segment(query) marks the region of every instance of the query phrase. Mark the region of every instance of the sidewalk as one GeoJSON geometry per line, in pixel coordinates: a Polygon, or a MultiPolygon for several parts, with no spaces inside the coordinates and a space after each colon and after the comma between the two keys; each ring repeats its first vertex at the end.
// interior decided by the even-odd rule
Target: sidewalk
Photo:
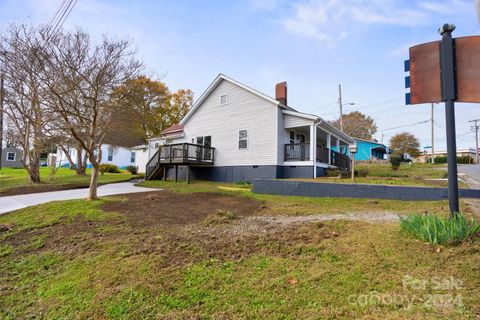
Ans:
{"type": "MultiPolygon", "coordinates": [[[[79,199],[86,198],[88,193],[88,188],[84,188],[80,189],[57,191],[40,193],[21,195],[0,197],[0,214],[2,214],[16,210],[28,207],[53,201],[57,201],[79,199]]],[[[133,182],[124,182],[120,183],[115,183],[104,185],[98,187],[98,196],[106,196],[110,195],[134,193],[156,191],[161,189],[157,189],[140,187],[135,186],[133,182]]]]}

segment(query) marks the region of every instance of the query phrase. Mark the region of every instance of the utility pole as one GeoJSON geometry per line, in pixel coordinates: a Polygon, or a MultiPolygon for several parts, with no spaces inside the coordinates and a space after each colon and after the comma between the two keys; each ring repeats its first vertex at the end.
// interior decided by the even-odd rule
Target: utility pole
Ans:
{"type": "Polygon", "coordinates": [[[431,163],[433,164],[435,163],[434,158],[434,137],[434,103],[431,103],[431,163]]]}
{"type": "Polygon", "coordinates": [[[343,112],[342,97],[341,88],[341,84],[339,84],[339,96],[338,100],[339,106],[339,112],[340,116],[339,118],[340,126],[340,130],[343,131],[343,112]]]}
{"type": "Polygon", "coordinates": [[[477,165],[479,162],[479,158],[478,135],[479,127],[478,122],[480,122],[480,119],[476,119],[469,121],[469,123],[472,122],[474,123],[475,137],[476,150],[475,151],[476,157],[476,161],[477,165]]]}

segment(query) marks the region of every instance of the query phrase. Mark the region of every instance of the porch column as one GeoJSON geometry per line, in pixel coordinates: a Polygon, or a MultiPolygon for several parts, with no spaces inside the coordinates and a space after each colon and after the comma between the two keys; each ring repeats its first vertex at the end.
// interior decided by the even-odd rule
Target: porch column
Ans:
{"type": "Polygon", "coordinates": [[[316,178],[316,130],[316,124],[314,124],[310,126],[310,160],[312,161],[313,169],[313,178],[316,178]]]}
{"type": "Polygon", "coordinates": [[[327,133],[327,140],[328,156],[328,164],[331,164],[331,134],[329,133],[327,133]]]}
{"type": "Polygon", "coordinates": [[[339,154],[340,152],[340,140],[337,136],[336,138],[336,150],[339,154]]]}

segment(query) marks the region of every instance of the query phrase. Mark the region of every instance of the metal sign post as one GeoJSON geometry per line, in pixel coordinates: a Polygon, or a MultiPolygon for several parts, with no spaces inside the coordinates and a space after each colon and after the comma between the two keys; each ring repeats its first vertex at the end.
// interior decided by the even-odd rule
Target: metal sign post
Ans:
{"type": "Polygon", "coordinates": [[[440,48],[440,70],[442,99],[445,103],[446,121],[447,149],[448,179],[448,192],[450,213],[453,218],[459,211],[458,182],[456,148],[455,110],[454,107],[454,102],[457,96],[456,90],[455,67],[454,41],[452,38],[452,33],[455,29],[455,26],[451,24],[445,24],[438,30],[442,37],[440,48]]]}
{"type": "MultiPolygon", "coordinates": [[[[448,185],[449,204],[451,217],[455,217],[459,210],[458,173],[457,175],[455,117],[454,102],[480,103],[480,36],[469,36],[452,39],[452,33],[455,29],[454,24],[445,24],[438,30],[443,40],[425,43],[414,46],[409,49],[409,60],[405,61],[405,72],[409,73],[405,79],[405,87],[410,90],[405,95],[407,105],[441,102],[445,102],[447,141],[448,185]]],[[[434,155],[433,144],[433,129],[432,132],[432,155],[434,155]]],[[[432,109],[432,124],[433,122],[433,107],[432,109]]]]}

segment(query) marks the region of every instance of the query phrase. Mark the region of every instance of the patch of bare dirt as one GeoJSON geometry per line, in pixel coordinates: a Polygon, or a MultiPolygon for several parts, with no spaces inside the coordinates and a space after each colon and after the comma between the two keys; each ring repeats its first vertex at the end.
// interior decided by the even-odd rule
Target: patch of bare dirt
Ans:
{"type": "Polygon", "coordinates": [[[158,268],[178,266],[209,258],[224,260],[232,260],[242,259],[255,254],[270,254],[282,256],[296,255],[307,247],[312,245],[320,249],[326,239],[341,237],[345,230],[327,222],[331,220],[349,220],[379,223],[398,221],[398,216],[391,214],[349,214],[294,216],[262,216],[262,203],[249,198],[209,193],[178,194],[166,191],[153,192],[125,195],[123,201],[111,202],[104,205],[103,210],[122,214],[103,221],[85,221],[81,216],[71,221],[65,221],[43,228],[23,231],[6,238],[7,242],[15,247],[15,252],[19,254],[29,254],[46,250],[54,250],[70,256],[76,256],[101,250],[104,244],[112,244],[123,256],[152,255],[156,257],[158,268]]]}
{"type": "Polygon", "coordinates": [[[213,193],[196,193],[182,194],[165,191],[158,191],[156,192],[140,193],[127,196],[123,201],[108,203],[102,207],[103,210],[117,212],[125,214],[128,223],[136,227],[178,226],[196,223],[220,211],[233,213],[237,217],[242,217],[255,214],[260,208],[261,203],[255,200],[238,196],[230,196],[213,193]]]}

